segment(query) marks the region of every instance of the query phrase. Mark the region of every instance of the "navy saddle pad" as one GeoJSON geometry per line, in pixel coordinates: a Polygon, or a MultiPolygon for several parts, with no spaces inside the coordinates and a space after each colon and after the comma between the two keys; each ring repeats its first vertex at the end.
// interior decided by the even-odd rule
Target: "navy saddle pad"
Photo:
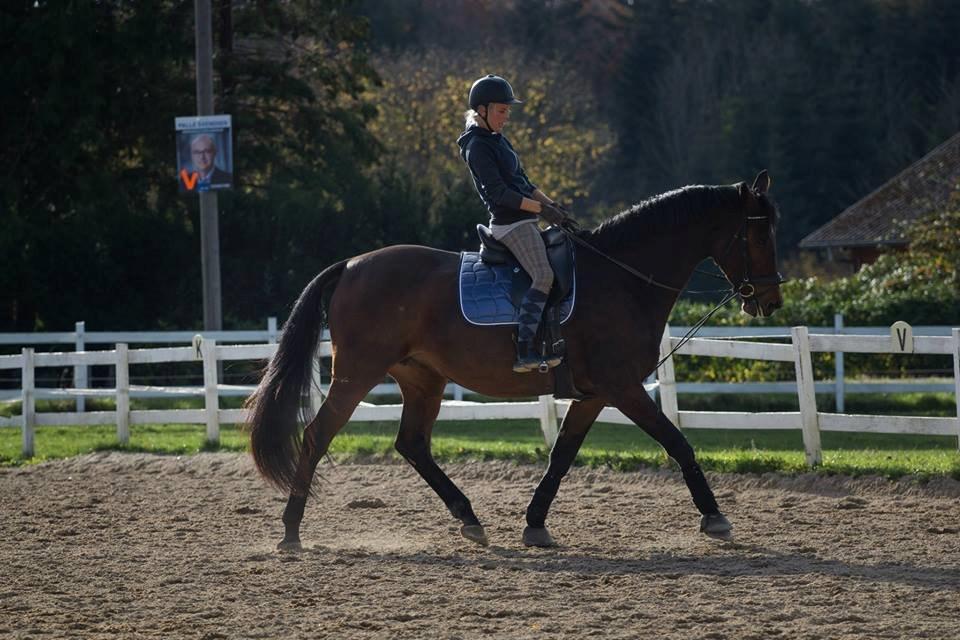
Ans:
{"type": "MultiPolygon", "coordinates": [[[[531,279],[523,270],[515,265],[505,264],[489,265],[481,261],[478,252],[462,252],[459,276],[459,295],[461,311],[468,322],[477,325],[517,325],[518,315],[518,308],[513,305],[511,298],[514,277],[525,279],[524,290],[529,287],[531,279]]],[[[576,289],[576,279],[575,274],[569,294],[559,304],[561,324],[568,320],[574,308],[576,289]]]]}

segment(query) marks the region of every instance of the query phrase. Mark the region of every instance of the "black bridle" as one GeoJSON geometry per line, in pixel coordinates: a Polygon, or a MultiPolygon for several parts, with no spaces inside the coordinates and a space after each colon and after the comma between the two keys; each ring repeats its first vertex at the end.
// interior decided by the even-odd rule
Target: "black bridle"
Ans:
{"type": "MultiPolygon", "coordinates": [[[[748,224],[752,221],[764,221],[769,226],[770,220],[768,215],[756,216],[746,215],[737,232],[730,240],[718,263],[722,263],[733,247],[735,242],[740,241],[744,268],[743,276],[738,284],[734,284],[728,277],[698,270],[698,273],[724,279],[731,285],[733,289],[691,291],[687,293],[732,293],[731,297],[725,299],[724,304],[734,297],[739,295],[743,301],[756,300],[757,286],[767,287],[780,285],[788,281],[778,272],[772,275],[751,276],[751,262],[749,252],[748,224]]],[[[684,289],[662,283],[649,274],[644,274],[623,262],[601,251],[570,230],[561,226],[561,228],[570,239],[623,269],[651,286],[683,294],[684,289]]]]}
{"type": "MultiPolygon", "coordinates": [[[[756,299],[757,287],[779,286],[787,281],[778,271],[772,275],[752,276],[750,259],[748,225],[755,221],[764,221],[769,229],[770,221],[769,215],[755,216],[746,215],[735,236],[731,238],[720,260],[714,260],[719,263],[725,259],[736,242],[740,241],[744,271],[739,283],[735,284],[727,277],[701,271],[697,272],[724,279],[732,286],[730,290],[692,291],[688,293],[724,293],[723,299],[710,311],[694,323],[674,348],[657,363],[653,370],[658,368],[697,333],[715,313],[730,301],[739,296],[743,302],[754,301],[759,316],[764,317],[761,303],[756,299]]],[[[684,290],[658,281],[650,274],[644,274],[619,260],[608,255],[584,240],[571,230],[561,226],[563,231],[570,239],[616,265],[650,285],[656,287],[681,294],[684,290]]],[[[754,193],[757,198],[762,194],[754,193]]]]}
{"type": "Polygon", "coordinates": [[[763,318],[764,314],[762,307],[756,297],[758,287],[764,287],[779,286],[787,281],[778,270],[773,275],[762,275],[756,276],[752,275],[752,262],[750,258],[748,224],[762,221],[768,229],[771,221],[767,214],[755,216],[746,215],[736,234],[731,240],[721,257],[721,262],[728,255],[734,244],[738,239],[741,248],[743,264],[743,274],[738,284],[734,285],[732,280],[727,279],[733,287],[733,289],[743,302],[752,301],[756,304],[759,315],[763,318]]]}

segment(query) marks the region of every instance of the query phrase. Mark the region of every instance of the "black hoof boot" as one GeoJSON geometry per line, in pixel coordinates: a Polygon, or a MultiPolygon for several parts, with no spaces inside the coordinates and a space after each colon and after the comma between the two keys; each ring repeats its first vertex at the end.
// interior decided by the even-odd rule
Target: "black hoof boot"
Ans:
{"type": "Polygon", "coordinates": [[[526,526],[522,535],[522,541],[525,546],[540,547],[546,548],[558,546],[555,540],[550,534],[548,530],[544,527],[534,527],[526,526]]]}
{"type": "Polygon", "coordinates": [[[461,535],[465,538],[482,546],[489,546],[489,541],[482,525],[476,524],[478,525],[463,525],[460,530],[461,535]]]}
{"type": "Polygon", "coordinates": [[[722,540],[730,540],[732,537],[732,526],[728,519],[721,513],[703,515],[700,522],[700,531],[710,537],[722,540]]]}

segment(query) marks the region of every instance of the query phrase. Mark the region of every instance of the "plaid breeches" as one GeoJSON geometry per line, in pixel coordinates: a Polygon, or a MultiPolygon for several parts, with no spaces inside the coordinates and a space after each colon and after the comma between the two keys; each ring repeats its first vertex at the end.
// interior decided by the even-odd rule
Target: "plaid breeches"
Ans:
{"type": "Polygon", "coordinates": [[[536,223],[527,224],[521,224],[499,240],[507,247],[532,279],[531,288],[536,289],[545,294],[549,294],[554,278],[553,271],[548,260],[545,247],[536,223]]]}

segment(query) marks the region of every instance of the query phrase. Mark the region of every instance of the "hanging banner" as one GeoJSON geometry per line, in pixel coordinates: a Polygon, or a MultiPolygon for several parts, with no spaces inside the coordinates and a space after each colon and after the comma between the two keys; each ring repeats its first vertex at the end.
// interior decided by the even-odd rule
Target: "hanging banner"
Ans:
{"type": "Polygon", "coordinates": [[[176,117],[175,123],[177,146],[177,177],[180,193],[204,192],[212,190],[229,189],[233,187],[233,168],[231,122],[231,115],[176,117]]]}

